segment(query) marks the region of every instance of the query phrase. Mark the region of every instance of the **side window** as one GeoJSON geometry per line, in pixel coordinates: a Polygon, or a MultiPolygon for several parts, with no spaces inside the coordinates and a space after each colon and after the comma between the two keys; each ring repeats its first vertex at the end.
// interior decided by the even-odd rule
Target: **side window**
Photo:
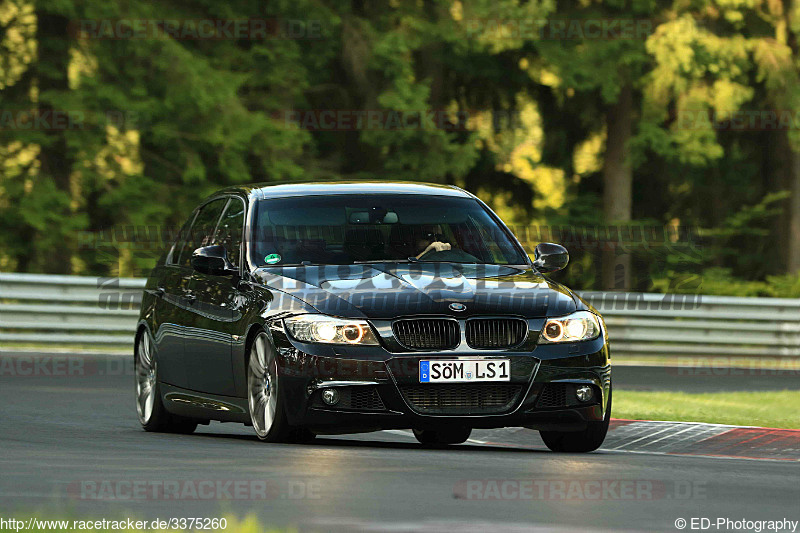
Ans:
{"type": "Polygon", "coordinates": [[[181,252],[185,245],[186,241],[190,234],[191,227],[197,213],[195,210],[181,228],[179,233],[176,237],[175,241],[169,251],[167,255],[165,263],[169,265],[175,265],[179,263],[181,252]]]}
{"type": "Polygon", "coordinates": [[[190,232],[187,236],[187,240],[182,250],[181,255],[179,260],[181,265],[185,267],[190,267],[191,255],[198,248],[213,244],[212,239],[221,214],[227,202],[227,198],[219,198],[208,203],[202,207],[195,220],[190,232]]]}
{"type": "Polygon", "coordinates": [[[227,251],[228,257],[233,266],[238,267],[240,260],[240,252],[244,223],[244,219],[245,209],[244,204],[239,198],[232,198],[228,204],[218,226],[214,240],[214,244],[218,244],[224,246],[227,251]]]}

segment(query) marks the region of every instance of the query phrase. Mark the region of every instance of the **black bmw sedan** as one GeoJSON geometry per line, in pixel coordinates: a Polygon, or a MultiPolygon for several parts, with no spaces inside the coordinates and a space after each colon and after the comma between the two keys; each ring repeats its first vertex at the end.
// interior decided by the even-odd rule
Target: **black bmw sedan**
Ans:
{"type": "Polygon", "coordinates": [[[414,183],[342,182],[235,187],[215,193],[196,209],[150,275],[145,289],[135,346],[137,412],[144,430],[188,433],[212,420],[250,424],[259,438],[271,442],[311,440],[315,435],[409,428],[422,444],[439,445],[465,443],[473,428],[525,427],[538,430],[547,446],[554,451],[585,452],[599,448],[607,433],[611,408],[610,356],[606,326],[597,312],[572,291],[544,276],[567,265],[568,252],[558,244],[542,243],[536,247],[533,262],[503,222],[480,199],[458,188],[414,183]]]}

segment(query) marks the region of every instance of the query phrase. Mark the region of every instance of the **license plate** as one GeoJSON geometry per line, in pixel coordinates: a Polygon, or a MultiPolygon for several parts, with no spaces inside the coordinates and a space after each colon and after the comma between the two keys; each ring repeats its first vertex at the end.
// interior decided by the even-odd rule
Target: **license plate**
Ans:
{"type": "Polygon", "coordinates": [[[474,359],[463,359],[459,360],[426,360],[420,361],[419,370],[419,378],[421,383],[429,383],[446,382],[450,383],[469,382],[504,381],[510,381],[510,359],[502,359],[480,360],[474,359]]]}

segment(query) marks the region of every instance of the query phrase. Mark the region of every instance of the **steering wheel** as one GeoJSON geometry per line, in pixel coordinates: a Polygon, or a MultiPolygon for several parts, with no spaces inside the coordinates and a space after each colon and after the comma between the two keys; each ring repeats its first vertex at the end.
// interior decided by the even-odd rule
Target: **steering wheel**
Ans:
{"type": "Polygon", "coordinates": [[[428,251],[418,259],[423,260],[446,262],[478,262],[477,258],[459,249],[449,249],[451,250],[433,251],[428,251]]]}

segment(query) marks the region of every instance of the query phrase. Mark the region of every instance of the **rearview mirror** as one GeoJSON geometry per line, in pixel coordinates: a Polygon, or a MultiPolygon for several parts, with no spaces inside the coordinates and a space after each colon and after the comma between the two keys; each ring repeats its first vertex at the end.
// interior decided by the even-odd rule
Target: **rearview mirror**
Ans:
{"type": "Polygon", "coordinates": [[[396,224],[399,220],[397,213],[392,211],[388,211],[382,208],[374,207],[369,211],[356,211],[351,213],[349,217],[349,224],[396,224]]]}
{"type": "Polygon", "coordinates": [[[541,243],[536,246],[534,253],[534,260],[533,265],[539,272],[544,273],[554,272],[562,269],[567,266],[569,259],[568,251],[563,246],[552,243],[541,243]]]}
{"type": "Polygon", "coordinates": [[[201,273],[212,275],[232,275],[238,273],[238,269],[233,266],[228,259],[226,247],[219,245],[213,245],[196,249],[192,254],[191,263],[193,269],[201,273]]]}

